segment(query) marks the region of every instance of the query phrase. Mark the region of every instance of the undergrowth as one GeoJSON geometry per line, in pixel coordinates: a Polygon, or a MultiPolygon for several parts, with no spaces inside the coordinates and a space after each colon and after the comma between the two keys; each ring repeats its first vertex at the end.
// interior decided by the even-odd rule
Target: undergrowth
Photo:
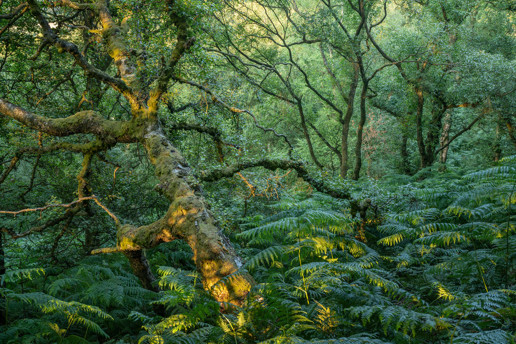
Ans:
{"type": "Polygon", "coordinates": [[[187,246],[180,242],[164,245],[146,253],[154,266],[160,266],[156,272],[161,291],[156,293],[143,289],[131,272],[123,257],[116,255],[87,258],[78,265],[51,276],[38,266],[9,270],[2,282],[2,308],[8,325],[1,328],[0,342],[12,343],[327,343],[513,343],[516,320],[515,249],[516,157],[508,157],[495,167],[438,182],[440,175],[417,182],[418,177],[400,182],[393,176],[385,185],[375,182],[364,183],[359,191],[370,198],[372,204],[366,218],[351,214],[349,204],[321,194],[307,196],[285,195],[279,201],[267,203],[265,214],[254,214],[232,221],[231,238],[246,263],[236,274],[249,271],[257,282],[243,307],[220,313],[220,306],[204,291],[187,246]]]}

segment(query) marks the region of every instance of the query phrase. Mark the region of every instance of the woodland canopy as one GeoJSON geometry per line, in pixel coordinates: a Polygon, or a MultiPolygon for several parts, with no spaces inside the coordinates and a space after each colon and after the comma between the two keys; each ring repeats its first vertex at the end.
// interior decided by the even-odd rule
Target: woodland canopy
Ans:
{"type": "Polygon", "coordinates": [[[83,0],[0,0],[0,342],[5,343],[434,343],[514,343],[516,339],[516,13],[514,0],[83,0]]]}

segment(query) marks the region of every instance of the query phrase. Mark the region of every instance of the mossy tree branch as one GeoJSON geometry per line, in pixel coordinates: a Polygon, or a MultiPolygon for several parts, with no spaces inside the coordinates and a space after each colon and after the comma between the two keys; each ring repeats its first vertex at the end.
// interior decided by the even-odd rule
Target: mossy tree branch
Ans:
{"type": "Polygon", "coordinates": [[[202,173],[199,178],[203,181],[210,182],[231,177],[241,171],[250,168],[261,167],[273,171],[277,169],[281,169],[285,170],[292,169],[297,172],[298,176],[308,183],[320,192],[324,193],[336,198],[352,200],[350,193],[346,190],[333,187],[326,184],[309,174],[302,162],[289,160],[275,159],[261,159],[258,160],[243,162],[228,166],[223,168],[202,173]]]}
{"type": "Polygon", "coordinates": [[[82,111],[65,118],[50,118],[38,115],[31,112],[0,98],[0,114],[9,117],[30,128],[39,131],[58,137],[63,137],[78,134],[92,134],[98,137],[104,141],[108,140],[125,143],[136,142],[137,140],[134,134],[135,123],[131,122],[107,120],[103,118],[94,111],[82,111]]]}
{"type": "Polygon", "coordinates": [[[131,89],[124,81],[125,80],[113,77],[97,68],[89,63],[84,55],[80,51],[77,45],[62,39],[56,34],[44,16],[38,4],[35,0],[28,0],[31,13],[37,20],[43,31],[45,43],[46,42],[53,44],[57,46],[59,50],[65,51],[72,55],[76,62],[84,71],[86,75],[91,76],[107,84],[122,94],[128,100],[132,107],[138,107],[138,102],[136,97],[131,89]]]}
{"type": "Polygon", "coordinates": [[[176,41],[177,40],[168,62],[161,72],[155,83],[155,88],[151,91],[148,105],[150,109],[157,109],[158,103],[163,93],[167,91],[168,84],[174,73],[177,65],[186,51],[191,47],[195,40],[195,38],[188,35],[188,26],[186,17],[177,10],[176,0],[167,0],[166,3],[171,20],[177,29],[176,41]]]}

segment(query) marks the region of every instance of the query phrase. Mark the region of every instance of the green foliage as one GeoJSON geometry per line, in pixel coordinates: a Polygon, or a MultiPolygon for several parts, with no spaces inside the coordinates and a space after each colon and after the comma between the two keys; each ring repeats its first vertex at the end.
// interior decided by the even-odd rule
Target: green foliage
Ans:
{"type": "Polygon", "coordinates": [[[119,257],[104,258],[98,257],[90,257],[82,261],[79,265],[56,276],[47,276],[42,268],[14,270],[7,274],[6,287],[1,289],[5,304],[5,311],[11,324],[1,338],[9,343],[15,343],[19,340],[38,343],[58,341],[63,343],[88,342],[94,338],[108,338],[114,334],[120,335],[127,332],[126,317],[133,311],[149,308],[148,303],[155,298],[155,294],[141,287],[134,276],[119,257]],[[46,292],[35,291],[42,282],[42,277],[48,278],[45,284],[46,292]]]}
{"type": "Polygon", "coordinates": [[[270,202],[241,220],[232,238],[245,262],[240,271],[221,280],[220,284],[245,271],[251,272],[256,282],[244,306],[220,314],[220,306],[204,291],[200,277],[190,262],[191,254],[183,243],[171,243],[148,252],[149,260],[157,265],[169,262],[170,266],[159,266],[156,270],[160,290],[158,294],[142,289],[120,256],[89,257],[76,266],[56,275],[48,275],[41,267],[12,270],[5,275],[6,288],[1,289],[9,310],[10,324],[5,333],[6,340],[36,342],[84,342],[109,336],[133,343],[431,343],[437,342],[472,343],[511,343],[514,339],[511,330],[516,312],[513,301],[516,294],[513,283],[515,254],[512,249],[516,244],[514,214],[516,170],[514,157],[507,157],[495,167],[459,176],[436,185],[440,174],[418,182],[416,176],[410,184],[363,183],[361,192],[368,195],[377,212],[370,210],[365,220],[350,215],[347,203],[323,195],[301,196],[284,195],[280,201],[270,202]],[[366,243],[358,233],[364,224],[366,243]],[[46,292],[37,291],[44,278],[46,292]],[[23,293],[19,288],[18,281],[24,281],[23,293]],[[410,203],[399,194],[409,194],[410,203]]]}
{"type": "MultiPolygon", "coordinates": [[[[39,311],[43,314],[43,318],[35,319],[18,319],[14,323],[2,336],[2,341],[9,343],[15,343],[18,339],[27,340],[39,340],[45,337],[54,338],[64,338],[74,331],[74,328],[79,328],[83,330],[86,335],[89,332],[93,333],[102,337],[110,337],[101,327],[98,323],[90,318],[91,317],[96,320],[113,320],[112,316],[102,310],[98,307],[75,301],[65,301],[41,292],[31,292],[19,293],[7,288],[2,288],[1,291],[2,296],[5,300],[6,313],[9,314],[8,310],[15,311],[15,315],[18,309],[25,310],[23,305],[26,304],[39,311]],[[46,331],[42,331],[42,323],[47,325],[46,331]],[[61,329],[59,323],[65,324],[66,329],[61,329]],[[38,332],[30,333],[38,328],[38,332]],[[50,329],[56,333],[48,331],[50,329]]],[[[25,273],[21,272],[15,275],[20,277],[16,282],[20,281],[26,276],[32,276],[25,273]]]]}
{"type": "MultiPolygon", "coordinates": [[[[216,303],[209,295],[195,266],[192,249],[182,240],[165,243],[145,252],[155,277],[157,292],[143,288],[122,254],[90,255],[92,249],[115,245],[116,229],[110,217],[92,202],[67,221],[42,227],[38,226],[64,215],[71,207],[52,207],[45,211],[29,211],[15,216],[0,213],[0,343],[350,343],[515,343],[516,313],[516,165],[514,129],[516,52],[514,5],[510,0],[386,1],[386,18],[382,1],[364,1],[361,11],[358,0],[284,1],[121,0],[108,2],[119,33],[130,48],[127,57],[135,67],[135,78],[146,93],[174,51],[178,29],[170,16],[174,11],[184,16],[191,45],[173,73],[211,89],[219,99],[182,83],[170,83],[157,114],[166,136],[181,151],[195,175],[255,158],[285,158],[302,161],[308,173],[335,189],[349,190],[356,201],[371,201],[365,216],[352,209],[356,204],[317,193],[292,171],[266,171],[258,167],[242,171],[240,175],[202,186],[219,227],[229,238],[243,261],[240,270],[220,279],[213,289],[249,272],[256,282],[242,306],[216,303]],[[364,164],[359,181],[349,181],[339,167],[347,152],[349,169],[361,155],[364,164]],[[451,125],[448,161],[437,165],[446,123],[451,125]],[[362,138],[358,135],[361,95],[364,88],[366,121],[362,138]],[[291,153],[281,138],[257,129],[256,123],[285,135],[295,149],[291,153]],[[179,123],[217,130],[217,135],[174,128],[179,123]],[[358,60],[362,60],[355,99],[348,99],[358,60]],[[250,111],[255,115],[221,107],[220,101],[250,111]],[[351,109],[349,132],[344,134],[344,115],[351,109]],[[425,98],[418,114],[418,90],[425,98]],[[351,149],[363,138],[361,150],[351,149]],[[11,233],[28,234],[12,240],[11,233]]],[[[21,1],[0,1],[0,97],[48,118],[63,118],[82,110],[96,110],[104,119],[129,121],[133,115],[125,97],[83,71],[78,62],[47,42],[30,11],[22,10],[20,17],[8,15],[21,1]]],[[[16,210],[68,203],[77,200],[77,172],[81,170],[83,155],[76,152],[49,149],[56,143],[78,144],[94,139],[93,135],[58,137],[36,132],[0,115],[0,179],[9,171],[13,156],[21,158],[0,183],[0,210],[16,210]],[[19,151],[32,147],[52,150],[44,154],[19,151]]],[[[105,138],[109,148],[94,155],[87,186],[124,224],[146,225],[161,218],[171,204],[154,190],[161,189],[139,142],[132,145],[105,138]]],[[[68,1],[30,1],[39,4],[56,34],[78,46],[88,64],[118,79],[120,73],[102,45],[107,38],[93,11],[67,7],[68,1]]]]}

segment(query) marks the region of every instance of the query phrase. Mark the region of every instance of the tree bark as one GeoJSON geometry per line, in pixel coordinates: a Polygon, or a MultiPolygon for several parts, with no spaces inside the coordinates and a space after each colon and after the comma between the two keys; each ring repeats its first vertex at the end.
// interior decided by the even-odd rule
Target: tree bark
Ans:
{"type": "Polygon", "coordinates": [[[362,166],[362,150],[363,134],[363,130],[366,120],[366,102],[368,87],[368,81],[364,80],[361,94],[360,105],[360,119],[359,124],[357,130],[357,140],[355,148],[355,154],[356,160],[354,169],[353,174],[353,180],[358,180],[360,175],[360,171],[362,166]]]}
{"type": "Polygon", "coordinates": [[[501,124],[502,119],[503,118],[499,117],[497,123],[496,121],[495,138],[493,144],[493,158],[494,162],[498,162],[501,159],[502,153],[501,141],[502,137],[502,122],[501,124]]]}
{"type": "MultiPolygon", "coordinates": [[[[161,243],[179,239],[185,240],[191,248],[194,254],[193,259],[199,272],[202,276],[205,289],[211,292],[215,299],[221,302],[230,302],[236,304],[241,304],[249,291],[253,282],[251,277],[246,273],[237,274],[222,281],[221,280],[237,272],[243,264],[226,237],[217,227],[214,219],[208,208],[202,195],[200,186],[192,174],[188,165],[180,153],[166,138],[158,122],[154,121],[147,125],[141,139],[160,182],[155,188],[172,202],[165,216],[150,225],[139,227],[128,225],[121,226],[118,232],[118,246],[125,251],[139,250],[153,247],[161,243]]],[[[142,276],[148,281],[145,264],[135,262],[137,275],[142,276]]]]}
{"type": "Polygon", "coordinates": [[[135,250],[131,251],[125,251],[124,254],[127,258],[129,262],[134,274],[138,277],[144,288],[158,292],[160,288],[155,284],[156,279],[152,272],[150,267],[146,258],[143,250],[135,250]]]}
{"type": "Polygon", "coordinates": [[[309,152],[313,162],[314,162],[319,169],[323,169],[323,166],[318,160],[315,154],[308,129],[306,123],[305,115],[304,114],[304,110],[301,102],[301,98],[296,98],[299,113],[304,136],[308,146],[309,152]]]}
{"type": "Polygon", "coordinates": [[[420,87],[415,87],[415,90],[417,98],[416,121],[416,134],[418,149],[420,155],[421,163],[421,168],[427,167],[426,154],[426,150],[423,135],[422,119],[423,115],[424,105],[424,97],[423,92],[420,87]]]}
{"type": "Polygon", "coordinates": [[[427,132],[427,136],[425,144],[426,149],[424,158],[426,167],[431,166],[435,161],[435,152],[439,143],[440,135],[442,127],[442,120],[444,113],[444,109],[434,109],[432,112],[432,118],[429,124],[427,132]]]}
{"type": "Polygon", "coordinates": [[[449,137],[450,131],[452,124],[452,117],[451,112],[447,112],[443,120],[443,126],[441,135],[440,140],[440,148],[445,147],[440,152],[440,160],[439,160],[441,164],[446,164],[448,153],[449,146],[450,145],[446,146],[449,142],[449,137]]]}
{"type": "Polygon", "coordinates": [[[409,175],[411,174],[409,159],[409,155],[407,147],[408,140],[408,136],[404,131],[402,135],[402,140],[400,148],[401,162],[401,169],[404,174],[409,175]]]}
{"type": "Polygon", "coordinates": [[[359,67],[358,63],[353,63],[353,77],[351,82],[347,100],[347,106],[346,113],[343,119],[341,119],[342,126],[341,139],[341,157],[340,174],[342,178],[346,178],[349,165],[349,158],[348,147],[350,122],[353,114],[354,108],[354,101],[358,85],[359,71],[359,67]]]}

